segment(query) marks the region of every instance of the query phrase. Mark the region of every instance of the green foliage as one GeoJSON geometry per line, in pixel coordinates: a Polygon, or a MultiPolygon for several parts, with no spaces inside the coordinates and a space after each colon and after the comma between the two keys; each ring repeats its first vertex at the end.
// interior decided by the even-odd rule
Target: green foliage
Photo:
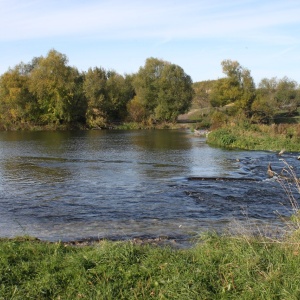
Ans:
{"type": "Polygon", "coordinates": [[[107,75],[105,70],[101,68],[97,68],[91,69],[91,67],[85,75],[83,86],[84,93],[87,100],[87,106],[86,119],[88,127],[100,127],[105,125],[106,119],[106,111],[109,106],[109,104],[106,87],[107,75]]]}
{"type": "Polygon", "coordinates": [[[23,124],[29,121],[34,122],[37,120],[39,111],[38,108],[37,99],[29,91],[29,76],[25,71],[25,67],[22,63],[14,68],[5,73],[0,79],[0,117],[1,123],[9,128],[12,125],[23,124]]]}
{"type": "Polygon", "coordinates": [[[129,117],[130,120],[136,122],[142,122],[146,120],[147,116],[146,108],[145,107],[141,102],[137,96],[136,96],[130,101],[129,101],[127,105],[127,109],[129,117]]]}
{"type": "Polygon", "coordinates": [[[250,115],[251,107],[252,104],[255,99],[256,95],[256,90],[254,82],[249,70],[244,68],[243,69],[241,73],[241,85],[242,93],[240,98],[238,101],[238,108],[243,110],[245,114],[249,116],[250,115]]]}
{"type": "Polygon", "coordinates": [[[291,151],[300,152],[300,125],[284,125],[282,124],[269,126],[265,125],[256,125],[248,124],[245,128],[245,121],[233,126],[226,126],[215,130],[210,133],[207,140],[209,144],[221,147],[230,148],[237,148],[251,150],[268,150],[279,151],[282,149],[286,149],[286,151],[291,151]]]}
{"type": "Polygon", "coordinates": [[[212,90],[210,94],[210,99],[211,105],[215,107],[220,107],[232,103],[236,104],[237,110],[241,109],[244,110],[245,114],[250,114],[251,105],[255,98],[255,85],[249,70],[244,68],[236,61],[224,60],[222,62],[223,72],[227,77],[219,79],[214,83],[212,90]]]}
{"type": "Polygon", "coordinates": [[[278,81],[276,95],[276,99],[278,103],[278,106],[282,109],[287,109],[289,113],[291,113],[297,110],[297,109],[300,104],[300,93],[298,88],[298,84],[294,81],[286,77],[285,77],[278,81]]]}
{"type": "Polygon", "coordinates": [[[86,119],[88,127],[102,127],[109,122],[117,120],[124,120],[127,115],[126,107],[128,102],[131,100],[134,94],[133,88],[131,82],[132,78],[128,76],[124,77],[113,71],[107,71],[102,68],[96,68],[92,69],[89,69],[85,76],[83,87],[84,93],[87,100],[87,108],[86,119]]]}
{"type": "Polygon", "coordinates": [[[209,134],[209,138],[208,142],[211,144],[216,144],[221,147],[232,147],[237,138],[236,137],[231,131],[229,128],[221,128],[216,130],[215,130],[209,134]]]}
{"type": "Polygon", "coordinates": [[[252,105],[252,118],[254,122],[266,123],[271,124],[277,115],[283,111],[287,112],[290,116],[296,112],[300,104],[300,95],[297,83],[285,77],[279,80],[276,78],[267,79],[267,78],[262,79],[260,83],[257,92],[257,96],[252,105]]]}
{"type": "Polygon", "coordinates": [[[219,110],[214,110],[211,114],[210,119],[211,117],[211,127],[212,129],[216,128],[221,127],[227,123],[229,118],[227,114],[219,110]]]}
{"type": "Polygon", "coordinates": [[[213,107],[221,107],[236,101],[239,96],[239,90],[236,84],[229,78],[223,78],[216,80],[212,88],[212,90],[209,96],[210,98],[210,102],[213,107]]]}
{"type": "Polygon", "coordinates": [[[115,72],[108,72],[108,78],[106,84],[107,94],[109,101],[109,106],[107,109],[107,114],[110,120],[124,120],[127,116],[127,112],[126,110],[128,102],[133,98],[135,94],[132,84],[132,76],[126,75],[125,77],[115,72]]]}
{"type": "Polygon", "coordinates": [[[101,242],[91,246],[77,247],[65,245],[61,243],[52,244],[29,240],[14,239],[10,240],[4,239],[0,240],[0,299],[181,299],[298,299],[300,295],[300,270],[299,241],[287,239],[279,242],[272,243],[265,239],[242,236],[220,236],[213,234],[206,234],[192,249],[178,250],[167,247],[159,247],[147,245],[137,245],[130,242],[115,243],[111,242],[101,242]]]}
{"type": "Polygon", "coordinates": [[[122,76],[114,71],[108,71],[100,67],[91,68],[86,72],[79,72],[76,68],[68,66],[68,60],[66,56],[53,49],[48,52],[46,57],[34,57],[31,62],[27,64],[21,63],[14,68],[9,70],[0,77],[0,129],[61,128],[85,128],[106,127],[126,121],[140,122],[148,126],[170,123],[175,123],[179,115],[185,114],[192,106],[193,110],[217,108],[218,112],[202,114],[195,120],[213,128],[235,122],[242,115],[249,119],[253,123],[263,123],[267,124],[285,122],[295,123],[300,101],[300,92],[298,84],[294,81],[286,77],[279,80],[275,78],[268,79],[264,78],[256,89],[249,70],[241,66],[237,61],[225,60],[221,63],[223,71],[226,77],[215,80],[199,82],[193,84],[191,79],[180,66],[155,58],[148,58],[145,63],[136,74],[122,76]]]}
{"type": "Polygon", "coordinates": [[[262,91],[258,91],[258,94],[251,107],[252,113],[252,121],[255,123],[264,123],[268,124],[272,122],[276,111],[275,101],[272,98],[268,100],[268,98],[262,91]]]}
{"type": "Polygon", "coordinates": [[[145,128],[142,123],[138,122],[126,122],[122,123],[123,124],[117,126],[116,129],[123,130],[132,130],[143,129],[145,128]]]}
{"type": "Polygon", "coordinates": [[[184,113],[189,109],[194,93],[190,76],[186,75],[181,67],[155,58],[147,59],[144,67],[141,67],[139,71],[134,78],[133,84],[140,104],[144,107],[147,116],[160,121],[169,121],[173,122],[177,119],[178,115],[184,113]]]}
{"type": "Polygon", "coordinates": [[[212,90],[212,88],[215,82],[215,80],[209,80],[205,81],[197,82],[193,83],[194,95],[192,102],[192,107],[197,109],[200,108],[206,108],[210,106],[210,94],[212,90]]]}
{"type": "Polygon", "coordinates": [[[37,64],[30,73],[29,86],[29,90],[37,99],[40,108],[42,112],[40,119],[43,123],[57,123],[70,122],[74,121],[72,111],[76,105],[76,98],[73,96],[76,89],[75,80],[78,75],[78,71],[66,65],[68,61],[66,56],[52,49],[45,58],[41,57],[38,61],[37,64]]]}
{"type": "Polygon", "coordinates": [[[34,58],[31,63],[27,64],[22,63],[4,74],[0,78],[0,128],[9,129],[30,128],[40,126],[55,128],[64,124],[72,126],[82,127],[81,124],[93,127],[106,126],[108,122],[125,120],[127,113],[126,105],[134,96],[134,92],[131,75],[122,76],[113,71],[109,71],[99,68],[91,69],[86,73],[79,73],[77,69],[67,66],[68,60],[66,56],[60,53],[55,50],[51,50],[46,57],[42,57],[34,58]]]}
{"type": "MultiPolygon", "coordinates": [[[[220,109],[232,119],[235,119],[237,114],[243,113],[251,122],[261,124],[271,124],[276,118],[276,122],[280,122],[278,115],[286,114],[291,117],[295,115],[300,104],[300,92],[298,84],[294,81],[286,77],[279,80],[276,78],[267,79],[267,78],[262,79],[258,86],[258,89],[256,89],[254,82],[248,69],[242,67],[237,61],[225,60],[221,62],[223,71],[227,77],[216,80],[212,86],[209,96],[211,105],[220,109]],[[228,110],[229,106],[236,109],[228,110]]],[[[289,122],[294,121],[285,117],[282,121],[289,122]]]]}

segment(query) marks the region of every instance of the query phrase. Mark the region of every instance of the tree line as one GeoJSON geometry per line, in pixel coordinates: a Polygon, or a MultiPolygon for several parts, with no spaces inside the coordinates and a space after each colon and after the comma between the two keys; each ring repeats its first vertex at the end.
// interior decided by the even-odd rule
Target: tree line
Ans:
{"type": "Polygon", "coordinates": [[[53,49],[48,52],[46,57],[34,57],[30,63],[21,63],[10,69],[0,77],[0,124],[3,129],[18,128],[29,126],[61,125],[78,126],[90,128],[104,127],[113,122],[133,121],[138,122],[173,122],[177,119],[178,115],[187,111],[191,105],[194,93],[191,77],[185,73],[183,69],[175,64],[154,58],[148,58],[145,63],[136,74],[121,75],[114,71],[104,69],[100,67],[91,68],[86,72],[80,72],[74,67],[69,66],[67,56],[53,49]]]}
{"type": "Polygon", "coordinates": [[[76,67],[69,66],[67,56],[53,49],[48,52],[47,57],[35,57],[28,63],[20,63],[0,76],[0,129],[15,129],[30,128],[34,126],[64,126],[80,128],[101,128],[117,122],[134,122],[150,124],[162,122],[175,122],[178,116],[186,112],[191,108],[211,108],[206,124],[218,126],[231,119],[244,117],[254,123],[274,123],[274,118],[282,112],[292,115],[296,113],[300,104],[300,92],[298,83],[286,77],[281,79],[273,78],[269,79],[265,78],[256,87],[250,71],[242,66],[237,61],[225,60],[221,62],[222,69],[225,76],[216,80],[211,80],[193,83],[191,77],[179,66],[166,61],[151,57],[147,59],[144,66],[140,67],[137,73],[121,75],[112,70],[106,70],[100,67],[89,68],[87,72],[79,72],[76,67]]]}
{"type": "Polygon", "coordinates": [[[194,99],[194,107],[211,107],[210,124],[224,122],[238,118],[244,118],[253,123],[271,124],[280,116],[292,116],[298,114],[298,109],[300,105],[300,88],[298,83],[294,80],[284,77],[280,79],[274,77],[270,79],[264,78],[260,81],[257,88],[249,70],[241,65],[236,61],[229,60],[225,60],[220,63],[225,77],[215,80],[194,83],[195,96],[194,99]]]}

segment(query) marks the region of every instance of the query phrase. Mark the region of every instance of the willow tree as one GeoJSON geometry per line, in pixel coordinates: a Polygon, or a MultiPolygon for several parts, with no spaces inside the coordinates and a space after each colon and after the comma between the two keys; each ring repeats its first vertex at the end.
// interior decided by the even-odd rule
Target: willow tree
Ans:
{"type": "Polygon", "coordinates": [[[179,114],[185,113],[190,108],[194,93],[191,77],[185,73],[183,69],[177,65],[161,60],[154,58],[148,58],[146,61],[145,66],[140,68],[134,79],[133,84],[136,94],[135,102],[138,100],[145,109],[147,116],[160,121],[175,121],[179,114]]]}

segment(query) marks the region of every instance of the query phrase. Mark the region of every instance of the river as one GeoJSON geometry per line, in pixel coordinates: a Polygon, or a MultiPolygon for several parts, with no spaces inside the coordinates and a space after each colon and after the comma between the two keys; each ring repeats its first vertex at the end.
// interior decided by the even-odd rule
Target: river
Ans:
{"type": "Polygon", "coordinates": [[[280,185],[273,179],[269,179],[266,174],[268,163],[272,164],[273,169],[280,171],[284,166],[282,158],[292,165],[297,173],[298,153],[284,153],[283,157],[279,157],[276,153],[267,151],[249,151],[225,150],[208,146],[204,138],[194,136],[189,130],[153,130],[121,131],[102,131],[30,132],[0,132],[0,237],[10,237],[27,234],[48,241],[66,241],[84,239],[121,239],[166,237],[180,242],[185,241],[206,231],[222,231],[226,230],[251,231],[269,230],[273,232],[279,231],[285,226],[282,220],[292,213],[288,198],[280,185]],[[210,179],[200,180],[201,176],[210,179]]]}

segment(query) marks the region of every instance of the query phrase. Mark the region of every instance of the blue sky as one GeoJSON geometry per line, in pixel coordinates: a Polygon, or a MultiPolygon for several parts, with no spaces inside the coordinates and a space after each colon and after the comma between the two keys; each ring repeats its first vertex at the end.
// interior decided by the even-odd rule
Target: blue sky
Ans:
{"type": "Polygon", "coordinates": [[[49,50],[54,49],[68,56],[69,65],[77,67],[81,71],[86,71],[90,67],[101,67],[114,70],[121,74],[137,72],[148,57],[155,57],[181,66],[187,74],[191,76],[194,82],[222,77],[221,61],[225,59],[237,60],[242,66],[249,69],[257,84],[262,78],[281,77],[286,76],[300,83],[300,0],[154,0],[148,1],[126,0],[59,0],[0,0],[0,75],[21,62],[27,63],[35,56],[46,56],[49,50]]]}

